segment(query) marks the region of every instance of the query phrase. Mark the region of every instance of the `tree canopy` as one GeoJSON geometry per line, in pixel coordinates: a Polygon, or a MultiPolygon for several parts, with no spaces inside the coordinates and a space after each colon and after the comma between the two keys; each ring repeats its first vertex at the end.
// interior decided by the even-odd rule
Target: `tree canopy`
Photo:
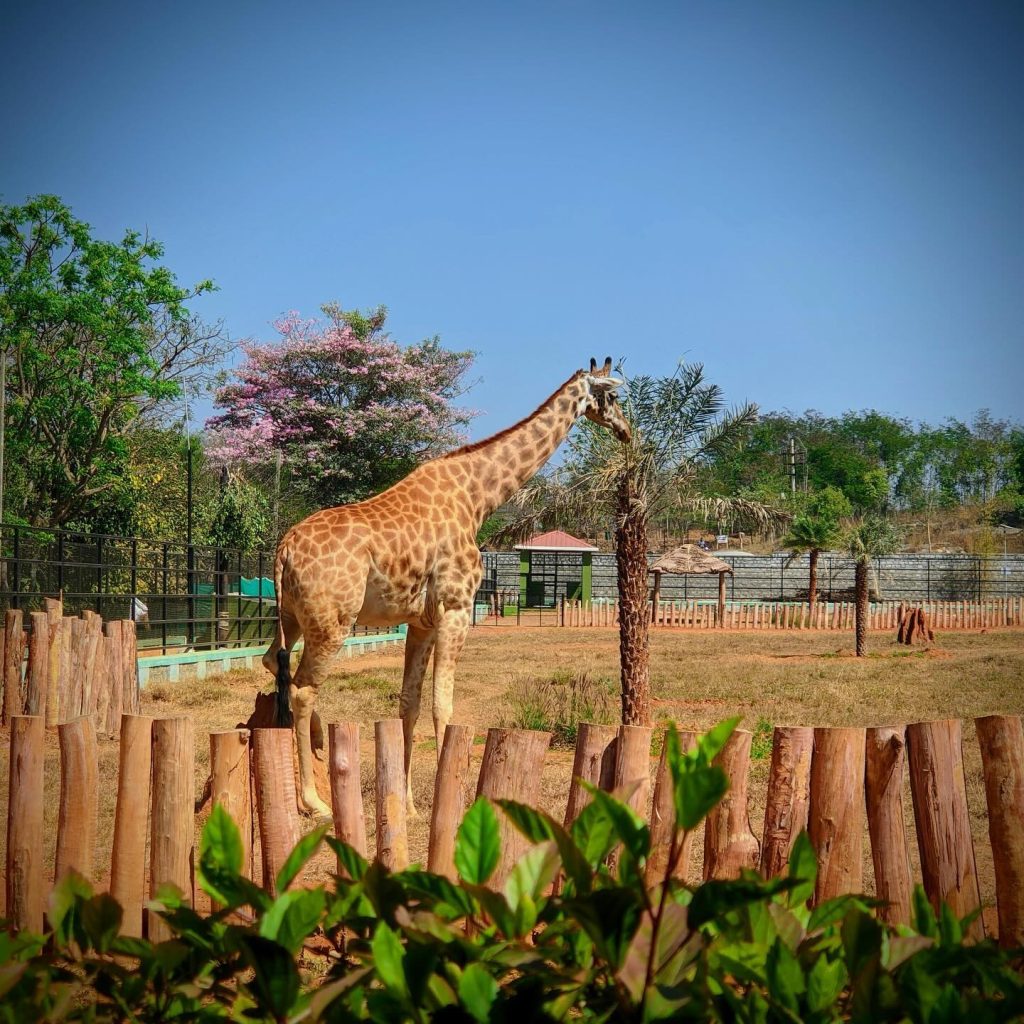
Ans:
{"type": "Polygon", "coordinates": [[[118,484],[129,462],[128,434],[149,416],[155,415],[180,394],[182,375],[200,376],[219,364],[228,347],[219,326],[207,328],[190,313],[186,302],[214,288],[209,280],[184,288],[160,261],[164,251],[158,242],[129,229],[117,243],[97,239],[57,196],[44,195],[29,199],[23,206],[0,206],[0,355],[6,361],[5,518],[59,526],[76,518],[118,484]]]}
{"type": "Polygon", "coordinates": [[[447,351],[436,337],[403,348],[384,330],[386,311],[382,306],[369,313],[343,310],[335,304],[322,307],[327,320],[303,319],[292,313],[275,324],[281,340],[270,344],[244,343],[245,361],[215,394],[215,405],[221,411],[208,421],[210,455],[223,462],[267,465],[279,451],[290,469],[292,482],[317,506],[330,506],[362,499],[396,482],[419,463],[464,441],[462,430],[474,414],[453,404],[463,393],[474,353],[447,351]]]}

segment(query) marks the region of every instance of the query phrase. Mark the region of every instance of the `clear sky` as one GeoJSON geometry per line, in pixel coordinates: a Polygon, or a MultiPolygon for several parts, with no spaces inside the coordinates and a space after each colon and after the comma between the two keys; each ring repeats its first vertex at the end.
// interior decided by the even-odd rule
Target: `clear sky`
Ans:
{"type": "Polygon", "coordinates": [[[858,2],[492,3],[39,3],[29,0],[5,11],[0,193],[9,204],[37,192],[57,192],[103,237],[144,228],[166,245],[166,262],[184,283],[211,276],[221,288],[198,308],[239,337],[272,337],[271,320],[287,309],[313,314],[324,301],[389,306],[392,334],[405,343],[438,333],[446,345],[479,352],[469,404],[485,412],[471,430],[477,439],[524,416],[590,355],[624,357],[631,373],[669,374],[680,357],[703,362],[730,402],[755,401],[764,409],[877,410],[932,421],[989,407],[996,416],[1024,419],[1024,6],[1019,3],[858,2]]]}

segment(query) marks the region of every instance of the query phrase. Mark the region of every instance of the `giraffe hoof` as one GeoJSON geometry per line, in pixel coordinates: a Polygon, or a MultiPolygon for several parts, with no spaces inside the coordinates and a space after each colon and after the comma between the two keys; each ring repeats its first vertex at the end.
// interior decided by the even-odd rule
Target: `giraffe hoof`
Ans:
{"type": "Polygon", "coordinates": [[[302,799],[302,812],[307,815],[319,819],[332,819],[332,809],[318,797],[314,799],[302,799]]]}

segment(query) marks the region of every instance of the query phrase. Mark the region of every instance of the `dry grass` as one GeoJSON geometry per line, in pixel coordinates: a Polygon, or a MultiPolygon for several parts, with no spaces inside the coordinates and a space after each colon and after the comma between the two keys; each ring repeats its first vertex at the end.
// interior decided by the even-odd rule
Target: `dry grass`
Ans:
{"type": "MultiPolygon", "coordinates": [[[[736,713],[744,716],[743,726],[755,731],[755,758],[752,765],[750,818],[754,834],[760,838],[772,725],[783,724],[826,725],[882,725],[948,717],[963,718],[967,785],[983,898],[991,904],[994,892],[982,780],[972,718],[989,713],[1024,713],[1024,632],[946,633],[932,650],[908,650],[877,634],[869,635],[869,658],[853,659],[848,637],[827,633],[707,633],[658,630],[652,634],[651,668],[655,718],[699,730],[736,713]]],[[[618,633],[609,629],[477,629],[471,632],[460,666],[456,694],[456,720],[475,726],[478,743],[474,755],[479,762],[486,727],[511,720],[517,710],[508,693],[517,674],[545,680],[618,678],[618,633]]],[[[363,787],[371,851],[373,847],[372,721],[397,715],[402,669],[401,649],[344,662],[322,688],[319,707],[323,721],[352,720],[363,722],[363,787]]],[[[206,733],[242,723],[252,710],[254,690],[269,687],[270,677],[260,670],[150,687],[143,694],[143,711],[152,715],[189,714],[195,721],[197,737],[196,793],[209,772],[206,733]]],[[[419,726],[413,770],[414,793],[421,815],[409,828],[413,860],[424,861],[436,755],[427,689],[419,726]]],[[[117,743],[101,741],[101,779],[97,882],[107,877],[116,785],[117,743]]],[[[552,749],[542,779],[541,802],[556,818],[563,816],[572,758],[571,750],[552,749]]],[[[46,766],[46,863],[52,864],[59,784],[57,738],[49,737],[46,766]]],[[[7,813],[6,757],[0,761],[0,814],[7,813]]],[[[330,872],[330,859],[321,856],[311,870],[314,876],[330,872]]],[[[323,764],[318,767],[321,795],[329,795],[323,764]]],[[[868,889],[874,884],[866,844],[865,876],[868,889]]],[[[913,825],[909,793],[905,801],[909,830],[913,825]]]]}

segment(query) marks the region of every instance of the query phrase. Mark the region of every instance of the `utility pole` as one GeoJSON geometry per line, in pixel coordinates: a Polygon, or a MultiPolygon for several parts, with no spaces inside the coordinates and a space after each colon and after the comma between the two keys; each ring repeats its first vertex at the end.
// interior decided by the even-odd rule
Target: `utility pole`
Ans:
{"type": "Polygon", "coordinates": [[[791,489],[791,496],[795,499],[796,489],[796,451],[795,438],[791,436],[789,439],[789,451],[788,455],[789,461],[789,470],[791,489]]]}

